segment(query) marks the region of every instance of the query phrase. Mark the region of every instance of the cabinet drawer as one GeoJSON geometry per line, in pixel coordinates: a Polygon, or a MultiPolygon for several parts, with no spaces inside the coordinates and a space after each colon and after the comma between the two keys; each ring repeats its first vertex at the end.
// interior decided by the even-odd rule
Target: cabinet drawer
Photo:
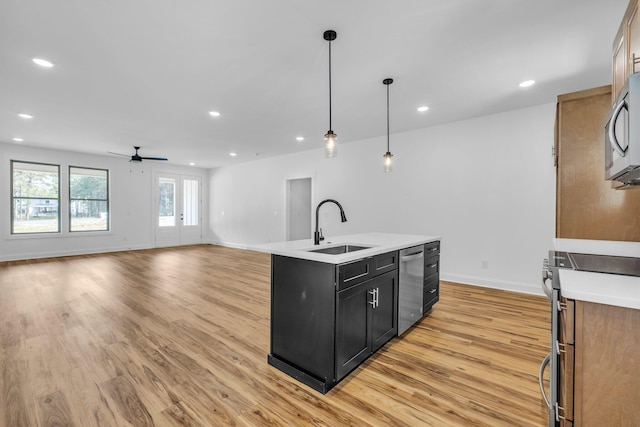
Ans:
{"type": "Polygon", "coordinates": [[[435,276],[430,278],[425,279],[423,291],[423,314],[430,309],[433,304],[439,300],[439,277],[435,276]]]}
{"type": "Polygon", "coordinates": [[[398,260],[399,252],[395,251],[374,256],[373,259],[374,274],[378,275],[398,268],[398,260]]]}
{"type": "Polygon", "coordinates": [[[575,329],[575,301],[571,299],[562,298],[562,302],[563,306],[560,314],[561,318],[560,323],[561,327],[560,329],[559,342],[567,344],[575,344],[575,337],[574,333],[575,329]]]}
{"type": "Polygon", "coordinates": [[[337,282],[338,290],[344,289],[362,282],[374,276],[373,262],[373,258],[369,257],[364,259],[344,264],[338,265],[338,278],[337,282]]]}
{"type": "Polygon", "coordinates": [[[431,255],[438,254],[440,253],[440,241],[433,241],[435,242],[431,242],[424,245],[425,247],[425,258],[427,258],[431,255]]]}
{"type": "Polygon", "coordinates": [[[439,255],[436,255],[425,258],[424,267],[424,277],[429,278],[432,276],[439,276],[439,268],[440,260],[439,255]]]}

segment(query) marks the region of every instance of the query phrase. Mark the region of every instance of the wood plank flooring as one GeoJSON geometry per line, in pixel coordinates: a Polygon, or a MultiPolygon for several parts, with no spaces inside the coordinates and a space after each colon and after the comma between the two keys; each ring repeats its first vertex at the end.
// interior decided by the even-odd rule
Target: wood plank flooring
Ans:
{"type": "Polygon", "coordinates": [[[392,340],[330,392],[323,396],[268,365],[270,297],[270,258],[267,254],[207,245],[31,261],[0,263],[0,426],[272,426],[546,426],[546,411],[537,383],[538,366],[550,347],[548,303],[545,298],[445,282],[441,282],[441,299],[430,315],[400,337],[392,340]]]}

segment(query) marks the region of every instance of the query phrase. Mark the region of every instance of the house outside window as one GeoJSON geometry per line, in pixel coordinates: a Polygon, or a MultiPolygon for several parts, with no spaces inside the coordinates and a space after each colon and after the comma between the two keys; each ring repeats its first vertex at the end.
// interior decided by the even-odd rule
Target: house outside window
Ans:
{"type": "Polygon", "coordinates": [[[18,161],[11,160],[11,234],[60,233],[60,218],[59,214],[60,198],[60,180],[59,165],[18,161]]]}
{"type": "Polygon", "coordinates": [[[109,175],[108,170],[69,166],[69,232],[98,231],[109,231],[109,175]]]}

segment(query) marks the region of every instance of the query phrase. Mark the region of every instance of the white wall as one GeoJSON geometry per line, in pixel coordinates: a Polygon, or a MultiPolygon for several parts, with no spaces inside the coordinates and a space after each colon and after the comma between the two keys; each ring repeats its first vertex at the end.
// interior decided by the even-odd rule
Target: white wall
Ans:
{"type": "Polygon", "coordinates": [[[212,242],[238,246],[285,240],[286,179],[313,177],[313,205],[326,198],[335,198],[344,206],[348,223],[340,223],[337,208],[331,204],[323,206],[319,220],[326,236],[375,231],[435,235],[442,236],[441,277],[448,280],[540,294],[540,273],[542,261],[553,244],[555,222],[555,173],[551,156],[554,134],[555,103],[538,106],[414,131],[390,136],[396,169],[390,174],[382,173],[382,155],[386,149],[386,137],[341,144],[337,158],[325,159],[321,148],[290,155],[263,159],[210,171],[210,235],[212,242]],[[488,262],[488,268],[481,268],[482,259],[488,262]]]}
{"type": "MultiPolygon", "coordinates": [[[[91,155],[72,152],[43,149],[13,144],[0,144],[0,201],[0,240],[0,261],[103,252],[122,250],[148,248],[155,246],[153,194],[153,173],[157,171],[180,174],[187,174],[201,177],[203,184],[203,233],[205,242],[209,240],[206,234],[208,230],[208,170],[178,166],[157,162],[129,163],[125,157],[91,155]],[[68,165],[84,167],[107,168],[110,174],[111,231],[107,232],[98,232],[26,235],[10,235],[10,160],[51,163],[60,165],[61,175],[67,175],[68,165]]],[[[63,180],[60,188],[62,204],[69,191],[63,180]]],[[[62,211],[61,216],[64,231],[66,217],[62,211]]]]}

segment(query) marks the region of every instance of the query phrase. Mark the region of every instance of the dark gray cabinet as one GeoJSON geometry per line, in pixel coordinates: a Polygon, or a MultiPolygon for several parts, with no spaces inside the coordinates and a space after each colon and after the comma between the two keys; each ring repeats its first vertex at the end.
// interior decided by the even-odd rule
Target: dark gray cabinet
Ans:
{"type": "Polygon", "coordinates": [[[336,265],[276,255],[272,255],[271,297],[271,352],[268,357],[268,363],[324,394],[378,349],[397,334],[397,282],[398,252],[394,251],[348,263],[336,265]]]}
{"type": "Polygon", "coordinates": [[[439,299],[439,281],[440,259],[440,240],[426,244],[425,245],[424,268],[423,304],[423,314],[426,314],[439,299]]]}
{"type": "Polygon", "coordinates": [[[338,292],[337,297],[336,326],[336,376],[338,380],[342,378],[397,334],[397,270],[390,270],[383,274],[338,292]]]}

